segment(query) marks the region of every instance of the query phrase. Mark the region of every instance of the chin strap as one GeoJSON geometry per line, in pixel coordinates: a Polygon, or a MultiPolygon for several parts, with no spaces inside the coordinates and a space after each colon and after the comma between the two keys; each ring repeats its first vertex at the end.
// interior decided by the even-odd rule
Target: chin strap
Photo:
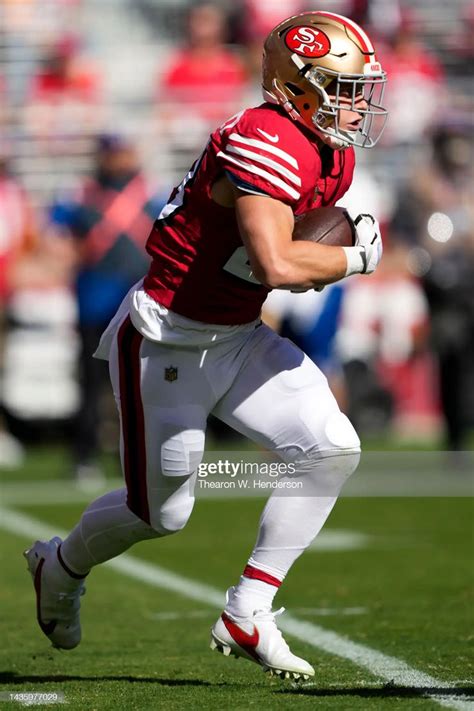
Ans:
{"type": "Polygon", "coordinates": [[[273,92],[270,92],[263,87],[263,93],[264,97],[267,101],[281,105],[283,109],[287,112],[292,119],[296,121],[301,121],[301,117],[299,113],[279,86],[277,80],[274,79],[272,83],[272,88],[273,92]]]}
{"type": "Polygon", "coordinates": [[[321,141],[335,150],[345,150],[350,147],[351,143],[347,141],[342,137],[333,133],[334,129],[328,128],[323,131],[316,127],[314,129],[321,141]]]}

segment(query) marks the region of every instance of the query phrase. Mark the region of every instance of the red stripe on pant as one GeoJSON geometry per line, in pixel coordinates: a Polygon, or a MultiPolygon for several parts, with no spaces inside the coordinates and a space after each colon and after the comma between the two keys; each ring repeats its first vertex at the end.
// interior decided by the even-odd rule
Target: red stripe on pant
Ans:
{"type": "Polygon", "coordinates": [[[282,581],[275,577],[259,569],[249,565],[247,565],[243,572],[243,576],[249,578],[256,579],[279,588],[282,582],[282,581]]]}
{"type": "Polygon", "coordinates": [[[124,473],[127,489],[127,505],[133,513],[149,524],[150,520],[146,481],[146,451],[143,407],[141,393],[140,349],[143,337],[134,327],[128,315],[119,330],[118,337],[119,367],[120,399],[123,446],[123,463],[124,473]]]}

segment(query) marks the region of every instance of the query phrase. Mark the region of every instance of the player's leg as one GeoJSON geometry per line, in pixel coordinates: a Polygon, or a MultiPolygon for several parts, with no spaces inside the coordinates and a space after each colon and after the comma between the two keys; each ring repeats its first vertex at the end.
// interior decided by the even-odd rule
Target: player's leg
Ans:
{"type": "MultiPolygon", "coordinates": [[[[267,620],[275,593],[294,562],[314,539],[324,524],[344,483],[357,466],[360,454],[359,440],[349,421],[340,411],[323,374],[304,354],[286,339],[282,339],[269,329],[263,327],[255,333],[251,350],[252,356],[245,361],[238,377],[214,411],[217,416],[256,442],[279,455],[294,471],[292,478],[300,479],[303,485],[303,495],[295,495],[293,490],[276,490],[268,500],[261,518],[256,545],[238,584],[230,590],[225,614],[214,627],[215,639],[225,642],[235,651],[235,621],[251,619],[256,624],[254,610],[263,610],[267,620]]],[[[287,670],[308,673],[302,661],[288,656],[283,647],[275,664],[269,664],[273,657],[257,647],[257,654],[266,659],[264,666],[280,670],[287,659],[287,670]]],[[[268,630],[262,637],[274,638],[268,630]]]]}
{"type": "Polygon", "coordinates": [[[77,525],[65,540],[54,539],[48,543],[38,542],[25,554],[38,591],[39,582],[42,587],[40,625],[53,643],[65,648],[76,646],[80,642],[79,600],[84,578],[92,567],[118,555],[138,541],[176,532],[184,526],[193,508],[193,475],[202,457],[206,419],[217,398],[200,366],[200,353],[198,349],[174,349],[144,340],[127,320],[122,326],[111,354],[111,379],[120,413],[121,425],[121,457],[127,487],[104,495],[95,501],[86,509],[77,525]],[[67,602],[65,595],[70,597],[69,612],[58,608],[59,595],[67,602]],[[55,631],[47,632],[50,620],[56,620],[55,631]]]}
{"type": "Polygon", "coordinates": [[[131,324],[124,324],[111,354],[111,379],[120,414],[121,428],[121,459],[127,489],[105,495],[87,509],[77,527],[60,548],[64,560],[73,571],[83,573],[94,565],[117,555],[139,539],[172,534],[181,529],[189,518],[194,503],[192,476],[202,458],[206,418],[214,400],[214,395],[199,365],[200,355],[198,349],[176,349],[144,340],[131,324]]]}

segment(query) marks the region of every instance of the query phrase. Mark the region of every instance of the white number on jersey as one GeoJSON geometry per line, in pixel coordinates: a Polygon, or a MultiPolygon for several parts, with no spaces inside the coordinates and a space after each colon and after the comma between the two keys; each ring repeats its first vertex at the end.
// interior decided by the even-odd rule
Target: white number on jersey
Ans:
{"type": "Polygon", "coordinates": [[[200,165],[207,147],[207,145],[198,159],[195,162],[190,170],[176,189],[176,193],[173,198],[162,209],[158,217],[158,220],[164,219],[170,216],[177,209],[182,206],[184,198],[185,189],[188,183],[195,175],[200,165]]]}
{"type": "Polygon", "coordinates": [[[259,285],[261,285],[259,281],[254,276],[251,269],[248,254],[244,245],[236,249],[224,266],[223,269],[237,277],[246,281],[259,285]]]}

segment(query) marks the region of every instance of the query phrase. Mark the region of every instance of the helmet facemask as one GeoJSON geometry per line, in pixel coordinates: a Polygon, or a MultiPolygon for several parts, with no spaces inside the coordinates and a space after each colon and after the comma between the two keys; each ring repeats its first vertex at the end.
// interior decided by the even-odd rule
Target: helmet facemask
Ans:
{"type": "MultiPolygon", "coordinates": [[[[303,74],[307,80],[316,91],[321,100],[319,108],[313,113],[312,120],[317,133],[341,142],[340,148],[350,145],[367,148],[373,148],[381,137],[389,113],[383,106],[383,99],[385,90],[386,76],[383,72],[379,76],[342,74],[329,69],[312,66],[303,74]],[[362,122],[356,131],[343,130],[340,126],[340,112],[345,110],[361,114],[362,122]],[[362,108],[361,96],[366,106],[362,108]]],[[[293,60],[304,65],[300,58],[295,56],[293,60]]]]}

